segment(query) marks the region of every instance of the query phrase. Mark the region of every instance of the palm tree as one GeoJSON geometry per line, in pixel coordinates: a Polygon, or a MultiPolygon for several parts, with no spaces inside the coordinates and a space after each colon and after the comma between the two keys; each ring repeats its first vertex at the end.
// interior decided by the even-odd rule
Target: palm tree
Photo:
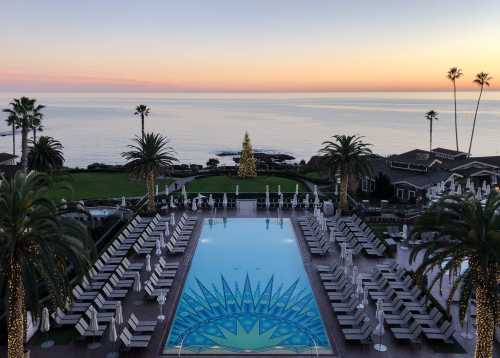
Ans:
{"type": "Polygon", "coordinates": [[[167,167],[171,167],[177,160],[174,149],[168,145],[168,139],[159,134],[151,133],[145,133],[144,137],[135,137],[133,145],[128,145],[129,151],[122,153],[122,155],[127,161],[126,168],[132,172],[137,177],[145,180],[148,198],[147,204],[148,212],[152,213],[156,210],[154,190],[155,180],[161,169],[167,167]]]}
{"type": "Polygon", "coordinates": [[[325,162],[332,168],[334,173],[338,173],[341,178],[340,207],[342,211],[348,210],[349,206],[348,201],[348,193],[349,177],[367,175],[371,173],[371,168],[368,159],[372,152],[370,148],[371,144],[367,144],[362,141],[363,137],[355,135],[333,135],[334,141],[326,141],[322,143],[323,147],[320,151],[325,162]]]}
{"type": "Polygon", "coordinates": [[[43,131],[44,127],[42,126],[41,122],[43,115],[41,115],[41,116],[33,118],[32,124],[31,127],[33,134],[33,142],[36,142],[37,140],[37,131],[43,131]]]}
{"type": "Polygon", "coordinates": [[[426,113],[426,119],[429,120],[430,136],[430,140],[429,151],[432,151],[432,142],[433,126],[433,122],[436,120],[438,120],[438,113],[433,110],[430,110],[430,111],[426,113]]]}
{"type": "Polygon", "coordinates": [[[41,136],[37,142],[33,142],[28,156],[29,169],[43,172],[51,172],[62,167],[64,162],[63,147],[59,141],[51,137],[45,136],[41,136]]]}
{"type": "Polygon", "coordinates": [[[41,111],[45,106],[36,104],[36,99],[31,99],[27,97],[22,97],[18,99],[15,99],[11,102],[9,104],[11,108],[4,109],[4,112],[8,113],[9,115],[8,121],[12,121],[12,123],[16,123],[16,127],[21,128],[22,132],[22,145],[21,164],[23,169],[27,171],[28,139],[28,131],[41,126],[41,119],[44,117],[41,111]]]}
{"type": "MultiPolygon", "coordinates": [[[[19,128],[17,120],[15,115],[11,114],[9,114],[7,119],[6,120],[7,124],[12,127],[12,147],[13,147],[12,151],[12,155],[15,156],[16,154],[16,140],[15,142],[16,129],[18,129],[19,128]]],[[[2,110],[5,112],[10,111],[7,109],[2,110]]]]}
{"type": "Polygon", "coordinates": [[[493,353],[493,339],[498,310],[500,306],[497,295],[497,278],[500,273],[500,195],[496,192],[491,192],[484,207],[471,194],[463,195],[453,195],[444,197],[425,212],[417,221],[412,234],[412,240],[418,240],[415,245],[410,255],[410,263],[421,260],[420,264],[415,272],[417,280],[422,283],[425,277],[432,272],[434,276],[429,286],[429,291],[438,281],[441,285],[447,273],[454,277],[452,285],[448,298],[448,311],[455,295],[459,294],[459,304],[460,320],[464,319],[472,294],[475,293],[477,316],[476,320],[477,332],[475,358],[491,358],[493,353]],[[463,263],[468,261],[468,268],[463,270],[463,263]]]}
{"type": "Polygon", "coordinates": [[[490,74],[483,72],[481,72],[476,75],[476,77],[473,82],[474,83],[478,84],[480,87],[480,92],[478,98],[474,116],[473,125],[471,135],[468,152],[468,157],[470,157],[471,153],[472,144],[475,130],[477,115],[480,102],[483,91],[485,85],[488,86],[490,85],[489,81],[493,78],[488,75],[490,74]]]}
{"type": "Polygon", "coordinates": [[[145,117],[149,116],[150,112],[150,108],[145,105],[141,105],[143,104],[137,106],[135,111],[134,115],[139,115],[141,118],[141,128],[142,138],[144,138],[145,134],[145,117]]]}
{"type": "Polygon", "coordinates": [[[0,185],[0,266],[2,270],[0,277],[0,287],[3,292],[3,297],[7,297],[8,357],[16,358],[24,356],[24,340],[27,327],[25,320],[27,310],[31,311],[36,318],[42,310],[39,303],[42,293],[50,291],[49,302],[51,309],[64,306],[67,299],[71,297],[71,286],[67,274],[67,269],[72,268],[79,274],[88,266],[89,258],[93,252],[93,243],[86,228],[74,219],[59,216],[55,204],[46,197],[48,180],[47,174],[32,172],[27,174],[23,171],[18,171],[12,179],[2,178],[0,185]]]}
{"type": "Polygon", "coordinates": [[[457,110],[456,89],[456,80],[460,78],[463,74],[461,69],[456,67],[451,67],[447,74],[447,78],[451,81],[453,85],[454,101],[454,121],[455,129],[456,145],[456,149],[457,153],[459,151],[458,136],[457,115],[457,110]]]}

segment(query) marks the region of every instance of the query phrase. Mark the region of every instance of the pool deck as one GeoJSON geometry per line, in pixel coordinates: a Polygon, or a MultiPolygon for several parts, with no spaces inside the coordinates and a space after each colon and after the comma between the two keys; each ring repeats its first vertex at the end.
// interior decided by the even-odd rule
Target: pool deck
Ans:
{"type": "MultiPolygon", "coordinates": [[[[323,289],[315,268],[316,264],[332,264],[338,257],[338,250],[325,257],[311,257],[306,246],[299,228],[292,219],[293,225],[306,271],[309,277],[312,289],[316,297],[323,321],[335,355],[321,355],[325,357],[347,357],[351,358],[392,357],[397,358],[408,356],[419,358],[460,358],[473,356],[473,340],[465,341],[457,333],[455,337],[468,352],[464,354],[448,353],[435,353],[425,341],[419,344],[403,344],[394,340],[390,332],[386,331],[383,342],[388,348],[388,352],[380,353],[373,349],[373,343],[367,344],[349,344],[345,342],[327,297],[323,289]]],[[[157,357],[161,355],[182,291],[197,244],[202,226],[202,220],[210,215],[206,212],[198,212],[199,221],[193,233],[193,237],[186,252],[182,255],[171,257],[169,261],[179,261],[180,265],[174,284],[168,295],[164,312],[166,319],[158,325],[147,350],[133,350],[129,352],[120,352],[120,357],[157,357]]],[[[37,347],[30,346],[32,357],[93,357],[106,357],[107,353],[113,351],[113,346],[107,341],[107,330],[100,341],[103,346],[94,350],[87,350],[88,340],[79,340],[68,345],[55,346],[48,350],[37,347]]],[[[155,320],[159,312],[158,303],[145,301],[144,294],[131,291],[123,302],[124,315],[125,321],[132,311],[142,320],[155,320]]],[[[355,263],[359,268],[360,272],[369,272],[375,264],[396,261],[403,266],[409,267],[407,258],[408,252],[399,250],[395,258],[374,259],[365,257],[361,255],[355,259],[355,263]]],[[[268,217],[267,212],[261,211],[252,213],[229,210],[224,214],[228,217],[268,217]]],[[[303,210],[281,212],[284,218],[292,218],[305,215],[303,210]]],[[[374,305],[371,301],[367,311],[371,319],[374,319],[374,305]]],[[[494,358],[500,358],[500,347],[496,342],[494,358]]],[[[301,357],[301,355],[277,355],[281,357],[301,357]]],[[[182,354],[183,357],[198,357],[201,355],[192,355],[182,354]]],[[[261,357],[264,355],[253,355],[245,354],[246,357],[261,357]]],[[[132,261],[141,261],[144,259],[132,257],[132,261]]],[[[224,355],[224,357],[234,357],[243,355],[224,355]]],[[[146,273],[142,272],[142,279],[146,280],[146,273]]],[[[156,257],[152,257],[152,264],[156,263],[156,257]]],[[[271,217],[276,215],[276,211],[271,211],[271,217]]],[[[222,216],[222,212],[218,212],[218,217],[222,216]]],[[[0,353],[6,351],[4,346],[0,353]]],[[[443,297],[437,297],[440,301],[443,297]]],[[[213,357],[216,355],[204,355],[213,357]]]]}

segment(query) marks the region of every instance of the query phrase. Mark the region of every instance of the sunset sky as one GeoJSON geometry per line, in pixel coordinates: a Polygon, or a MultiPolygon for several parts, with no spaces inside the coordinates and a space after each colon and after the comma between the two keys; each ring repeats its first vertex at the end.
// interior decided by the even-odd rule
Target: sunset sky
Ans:
{"type": "Polygon", "coordinates": [[[66,0],[2,1],[0,13],[0,40],[2,51],[0,58],[0,91],[304,91],[381,90],[437,90],[450,88],[444,74],[450,66],[461,66],[465,75],[458,85],[463,89],[474,88],[471,82],[475,73],[485,71],[493,75],[492,88],[500,88],[495,84],[500,82],[500,2],[496,0],[413,1],[255,0],[250,1],[228,0],[157,0],[153,1],[111,0],[70,1],[66,0]]]}

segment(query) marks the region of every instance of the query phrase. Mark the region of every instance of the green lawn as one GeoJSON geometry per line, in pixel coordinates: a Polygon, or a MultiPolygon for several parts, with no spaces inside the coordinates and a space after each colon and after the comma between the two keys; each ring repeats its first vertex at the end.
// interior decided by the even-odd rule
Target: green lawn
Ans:
{"type": "MultiPolygon", "coordinates": [[[[145,194],[145,184],[141,181],[130,177],[128,173],[75,173],[69,175],[69,182],[73,189],[73,192],[58,188],[53,189],[49,194],[50,198],[58,200],[62,198],[69,200],[92,199],[102,199],[125,196],[129,197],[134,196],[140,196],[145,194]]],[[[160,191],[164,191],[164,185],[173,181],[170,179],[167,179],[158,181],[160,191]]]]}
{"type": "Polygon", "coordinates": [[[270,192],[277,192],[278,185],[281,185],[281,192],[295,192],[296,184],[299,184],[299,191],[302,192],[308,191],[307,187],[300,182],[292,179],[270,176],[260,176],[250,179],[241,179],[236,177],[220,176],[213,176],[196,179],[186,185],[186,190],[189,192],[214,192],[234,192],[236,185],[239,185],[239,193],[252,192],[256,193],[265,191],[268,184],[270,192]]]}

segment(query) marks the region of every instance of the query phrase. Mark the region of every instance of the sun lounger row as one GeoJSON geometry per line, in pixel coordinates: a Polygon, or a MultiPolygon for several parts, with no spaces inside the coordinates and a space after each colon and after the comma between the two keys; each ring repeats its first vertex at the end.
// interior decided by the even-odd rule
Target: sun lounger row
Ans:
{"type": "Polygon", "coordinates": [[[306,243],[311,254],[324,256],[329,253],[330,248],[330,244],[328,231],[323,231],[318,225],[317,221],[314,219],[310,222],[307,218],[306,220],[298,221],[297,222],[301,229],[306,243]]]}
{"type": "Polygon", "coordinates": [[[364,276],[365,286],[369,291],[370,297],[374,300],[381,299],[386,321],[396,339],[414,342],[418,342],[422,335],[429,340],[437,340],[448,342],[452,340],[455,331],[451,324],[436,307],[431,306],[424,293],[417,286],[405,269],[396,264],[386,265],[382,264],[375,267],[372,273],[364,276]]]}
{"type": "Polygon", "coordinates": [[[369,256],[384,257],[386,251],[386,247],[380,239],[376,235],[370,227],[360,218],[354,214],[350,217],[346,218],[341,218],[338,222],[338,230],[348,239],[356,241],[362,249],[363,253],[369,256]]]}
{"type": "Polygon", "coordinates": [[[359,309],[360,300],[355,293],[355,288],[350,279],[346,277],[344,269],[338,265],[326,266],[328,265],[318,265],[317,267],[323,287],[327,293],[331,306],[335,313],[345,339],[349,341],[365,342],[370,340],[371,335],[373,331],[373,327],[365,312],[359,309]]]}

